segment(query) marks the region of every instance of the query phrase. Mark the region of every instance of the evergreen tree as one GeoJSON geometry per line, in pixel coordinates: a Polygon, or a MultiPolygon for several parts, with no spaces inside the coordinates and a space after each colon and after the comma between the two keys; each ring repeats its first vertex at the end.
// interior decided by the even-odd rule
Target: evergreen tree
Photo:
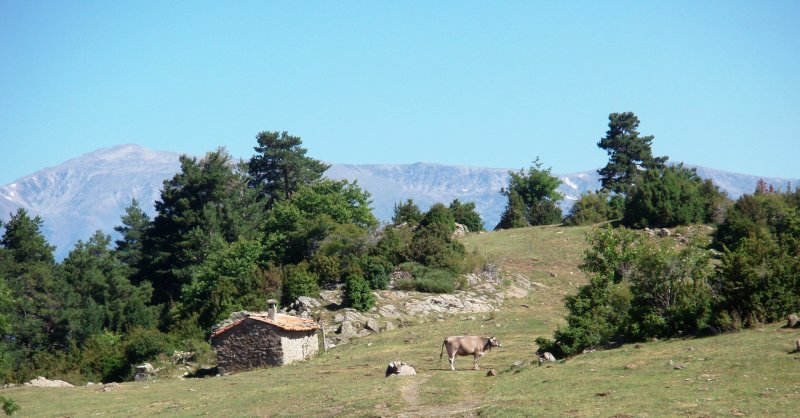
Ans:
{"type": "Polygon", "coordinates": [[[120,261],[129,267],[130,271],[129,276],[135,276],[136,272],[136,267],[141,264],[143,255],[142,251],[143,241],[151,222],[149,217],[140,207],[138,201],[134,198],[126,209],[125,214],[121,219],[122,225],[114,227],[114,230],[121,235],[121,239],[115,241],[116,247],[115,252],[120,261]]]}
{"type": "Polygon", "coordinates": [[[501,190],[501,194],[505,195],[508,199],[508,204],[499,224],[495,229],[518,227],[524,224],[520,218],[520,212],[524,213],[524,220],[531,225],[541,225],[557,223],[561,221],[561,211],[557,203],[563,199],[563,195],[556,190],[562,182],[558,178],[551,175],[551,169],[542,169],[542,164],[537,157],[528,171],[509,172],[510,177],[508,187],[501,190]]]}
{"type": "Polygon", "coordinates": [[[668,158],[666,156],[660,157],[653,157],[651,147],[654,136],[639,136],[638,127],[640,122],[637,116],[631,112],[611,113],[609,117],[609,127],[605,137],[598,142],[598,147],[607,151],[610,157],[608,164],[597,172],[601,175],[602,189],[618,193],[626,193],[640,172],[647,169],[662,168],[668,158]]]}
{"type": "Polygon", "coordinates": [[[202,160],[181,156],[181,172],[164,182],[161,199],[155,203],[157,214],[143,241],[143,257],[137,281],[148,280],[154,285],[153,302],[157,304],[177,300],[182,286],[190,282],[192,268],[200,264],[212,252],[221,248],[226,243],[234,242],[241,238],[257,238],[259,231],[259,221],[255,209],[255,194],[247,187],[248,177],[232,165],[230,155],[221,148],[214,152],[210,152],[202,160]]]}
{"type": "Polygon", "coordinates": [[[9,319],[5,336],[0,343],[1,352],[5,365],[0,365],[0,373],[5,380],[19,381],[33,377],[36,367],[48,364],[49,354],[61,352],[69,347],[69,328],[64,312],[66,304],[72,297],[71,289],[62,281],[56,280],[55,274],[56,268],[53,255],[54,247],[48,244],[41,231],[43,220],[38,216],[31,218],[25,209],[19,209],[4,226],[5,230],[0,243],[0,278],[7,287],[7,297],[14,302],[12,307],[6,306],[5,316],[9,319]],[[35,355],[39,360],[36,365],[32,360],[35,355]]]}
{"type": "Polygon", "coordinates": [[[484,231],[483,222],[480,216],[475,209],[475,202],[461,203],[458,199],[454,199],[450,204],[449,208],[455,219],[455,222],[466,226],[470,232],[475,232],[484,231]]]}
{"type": "Polygon", "coordinates": [[[70,336],[80,345],[91,335],[98,334],[105,330],[121,333],[136,327],[153,327],[155,323],[155,314],[148,304],[151,298],[152,288],[149,283],[143,283],[138,286],[132,285],[127,276],[127,269],[109,248],[111,237],[98,230],[87,242],[79,241],[63,263],[62,275],[64,280],[70,285],[74,292],[74,298],[67,312],[70,325],[70,336]]]}
{"type": "Polygon", "coordinates": [[[391,224],[396,226],[405,223],[408,225],[415,226],[421,221],[423,214],[419,207],[414,202],[412,199],[408,199],[405,203],[395,203],[394,208],[394,213],[391,224]]]}
{"type": "Polygon", "coordinates": [[[520,196],[517,192],[512,190],[508,194],[508,202],[502,214],[499,222],[494,229],[496,230],[518,228],[526,227],[531,224],[528,223],[525,204],[520,196]]]}
{"type": "Polygon", "coordinates": [[[622,223],[628,226],[637,227],[670,227],[710,221],[714,215],[706,212],[713,207],[712,203],[720,200],[721,193],[716,187],[707,185],[696,173],[694,169],[686,169],[682,165],[648,170],[642,174],[638,183],[630,189],[627,197],[622,223]]]}
{"type": "Polygon", "coordinates": [[[320,179],[329,166],[315,159],[306,156],[307,150],[301,146],[302,142],[300,137],[289,135],[286,131],[280,132],[262,131],[256,137],[258,144],[254,149],[257,153],[249,160],[248,169],[261,198],[267,202],[267,207],[272,207],[276,201],[289,200],[294,192],[304,185],[320,179]]]}

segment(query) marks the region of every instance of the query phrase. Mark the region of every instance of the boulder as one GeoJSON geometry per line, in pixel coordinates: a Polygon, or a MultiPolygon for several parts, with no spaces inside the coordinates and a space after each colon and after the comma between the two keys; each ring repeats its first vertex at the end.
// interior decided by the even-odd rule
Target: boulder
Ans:
{"type": "Polygon", "coordinates": [[[415,368],[403,362],[399,361],[395,361],[388,364],[386,371],[386,377],[395,376],[401,376],[416,375],[415,368]]]}
{"type": "Polygon", "coordinates": [[[549,352],[545,352],[543,355],[543,357],[546,361],[551,362],[556,362],[556,357],[555,359],[554,355],[549,352]]]}
{"type": "Polygon", "coordinates": [[[469,228],[465,225],[459,223],[455,223],[455,230],[452,235],[454,237],[462,237],[469,233],[469,228]]]}
{"type": "Polygon", "coordinates": [[[174,351],[171,357],[171,362],[174,364],[185,364],[195,360],[195,352],[190,352],[174,351]]]}
{"type": "Polygon", "coordinates": [[[366,329],[372,332],[379,332],[379,326],[377,320],[373,318],[370,318],[366,321],[365,328],[366,329]]]}
{"type": "Polygon", "coordinates": [[[789,328],[793,328],[797,326],[798,322],[799,322],[798,317],[796,314],[793,313],[787,316],[787,327],[789,328]]]}
{"type": "Polygon", "coordinates": [[[354,338],[359,334],[355,327],[351,321],[345,320],[341,324],[337,332],[341,338],[348,339],[354,338]]]}
{"type": "Polygon", "coordinates": [[[497,376],[497,371],[494,369],[490,369],[487,373],[487,377],[493,377],[497,376]]]}
{"type": "Polygon", "coordinates": [[[44,377],[40,376],[37,378],[23,384],[23,386],[30,387],[73,387],[73,385],[67,382],[60,380],[50,380],[44,377]]]}

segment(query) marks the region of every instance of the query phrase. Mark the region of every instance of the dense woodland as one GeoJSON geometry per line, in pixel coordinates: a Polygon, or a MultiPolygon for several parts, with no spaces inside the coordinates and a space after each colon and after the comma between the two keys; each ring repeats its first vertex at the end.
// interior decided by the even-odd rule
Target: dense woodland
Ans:
{"type": "MultiPolygon", "coordinates": [[[[435,204],[424,212],[411,200],[397,203],[391,224],[381,226],[370,210],[370,195],[354,182],[329,180],[322,176],[328,166],[307,156],[300,139],[285,132],[260,132],[250,160],[236,164],[224,148],[210,152],[200,159],[181,157],[181,171],[164,183],[153,220],[133,200],[115,229],[120,238],[114,242],[103,230],[76,244],[66,259],[57,263],[41,231],[42,220],[21,209],[3,221],[0,248],[0,380],[19,383],[39,375],[76,382],[130,380],[133,365],[181,350],[209,353],[208,336],[213,325],[237,310],[265,310],[267,298],[276,298],[285,306],[301,295],[317,296],[321,288],[342,287],[344,305],[366,311],[374,305],[372,291],[387,288],[391,271],[406,270],[412,277],[398,281],[394,288],[427,292],[451,292],[466,285],[460,274],[480,268],[485,261],[477,254],[469,254],[453,236],[457,223],[479,232],[484,226],[472,203],[435,204]]],[[[681,165],[667,165],[667,157],[654,157],[651,152],[652,136],[640,136],[634,113],[614,113],[609,116],[609,129],[597,145],[609,153],[609,163],[601,171],[602,189],[583,196],[564,217],[559,208],[558,180],[536,158],[529,169],[510,173],[509,185],[500,192],[509,199],[497,229],[549,224],[602,224],[587,239],[590,244],[582,267],[590,282],[565,300],[568,309],[567,324],[550,338],[538,338],[541,350],[568,357],[584,350],[651,338],[727,331],[780,319],[800,308],[800,191],[759,183],[752,193],[732,202],[718,188],[681,165]],[[640,229],[697,225],[710,225],[716,232],[680,242],[651,239],[640,229]]]]}

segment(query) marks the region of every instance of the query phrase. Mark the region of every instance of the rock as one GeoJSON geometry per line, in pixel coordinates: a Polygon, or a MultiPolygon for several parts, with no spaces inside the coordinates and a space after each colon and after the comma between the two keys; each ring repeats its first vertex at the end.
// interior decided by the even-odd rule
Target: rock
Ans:
{"type": "Polygon", "coordinates": [[[387,331],[391,331],[395,329],[396,329],[396,327],[394,323],[389,321],[387,321],[384,327],[384,330],[387,331]]]}
{"type": "Polygon", "coordinates": [[[110,392],[118,390],[120,387],[119,383],[114,382],[110,382],[112,383],[103,384],[98,390],[98,391],[103,392],[110,392]]]}
{"type": "Polygon", "coordinates": [[[30,387],[73,387],[73,385],[67,382],[60,380],[50,380],[44,377],[40,376],[37,378],[23,384],[23,386],[30,387]]]}
{"type": "Polygon", "coordinates": [[[358,332],[357,336],[360,337],[365,337],[371,334],[371,332],[369,329],[365,328],[358,332]]]}
{"type": "Polygon", "coordinates": [[[494,369],[490,369],[487,373],[486,377],[493,377],[497,376],[497,371],[494,369]]]}
{"type": "Polygon", "coordinates": [[[195,352],[190,352],[174,351],[171,357],[171,362],[174,364],[186,364],[187,362],[194,361],[195,357],[195,352]]]}
{"type": "Polygon", "coordinates": [[[469,233],[469,228],[465,225],[457,223],[455,223],[455,230],[452,235],[454,237],[462,237],[469,233]]]}
{"type": "Polygon", "coordinates": [[[468,321],[472,321],[476,320],[476,317],[471,315],[465,317],[463,317],[462,320],[468,321]]]}
{"type": "Polygon", "coordinates": [[[793,328],[797,326],[798,322],[798,317],[795,313],[788,315],[787,320],[787,327],[789,328],[793,328]]]}
{"type": "Polygon", "coordinates": [[[524,361],[520,360],[516,360],[512,365],[512,368],[517,369],[521,369],[524,365],[524,361]]]}
{"type": "Polygon", "coordinates": [[[552,354],[549,352],[545,352],[543,355],[544,359],[549,362],[555,362],[557,361],[553,354],[552,354]]]}
{"type": "Polygon", "coordinates": [[[138,373],[139,372],[149,374],[154,374],[155,370],[151,363],[142,363],[144,364],[135,366],[138,373]]]}
{"type": "Polygon", "coordinates": [[[660,237],[670,237],[672,234],[670,230],[665,228],[661,228],[655,233],[660,237]]]}
{"type": "Polygon", "coordinates": [[[375,332],[379,332],[379,326],[377,320],[373,318],[369,318],[366,323],[365,325],[365,329],[367,329],[370,331],[375,332]]]}
{"type": "Polygon", "coordinates": [[[305,296],[299,296],[295,302],[299,309],[304,309],[309,310],[313,308],[317,308],[321,306],[321,304],[318,300],[311,297],[305,296]]]}
{"type": "Polygon", "coordinates": [[[623,368],[628,369],[633,369],[637,368],[636,364],[630,363],[632,364],[628,364],[623,368]]]}
{"type": "Polygon", "coordinates": [[[341,338],[350,339],[355,337],[359,334],[351,321],[346,320],[341,323],[340,327],[337,332],[341,338]]]}
{"type": "Polygon", "coordinates": [[[673,369],[677,370],[681,370],[685,368],[685,365],[680,363],[673,365],[673,369]]]}
{"type": "Polygon", "coordinates": [[[403,376],[416,375],[415,369],[411,366],[404,362],[399,361],[395,361],[388,364],[386,371],[386,377],[395,376],[403,376]]]}

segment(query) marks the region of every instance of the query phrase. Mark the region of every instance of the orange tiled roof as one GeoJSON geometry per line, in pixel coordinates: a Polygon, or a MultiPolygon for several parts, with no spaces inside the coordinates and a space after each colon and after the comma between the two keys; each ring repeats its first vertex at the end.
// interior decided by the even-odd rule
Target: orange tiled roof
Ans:
{"type": "Polygon", "coordinates": [[[212,333],[211,338],[218,336],[227,331],[234,328],[239,325],[245,320],[250,319],[273,325],[282,329],[289,331],[310,331],[320,329],[320,325],[312,320],[284,314],[276,314],[276,320],[270,319],[267,313],[252,313],[247,316],[232,323],[216,330],[212,333]]]}

